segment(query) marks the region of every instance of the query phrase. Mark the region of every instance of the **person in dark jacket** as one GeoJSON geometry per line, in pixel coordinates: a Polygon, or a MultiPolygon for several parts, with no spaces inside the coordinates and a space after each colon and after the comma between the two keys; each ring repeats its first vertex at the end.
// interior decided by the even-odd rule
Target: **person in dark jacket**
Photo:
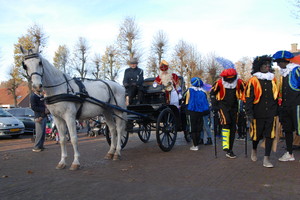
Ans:
{"type": "Polygon", "coordinates": [[[34,92],[32,94],[30,98],[30,102],[32,110],[34,111],[35,127],[35,141],[34,148],[31,150],[34,152],[40,152],[44,150],[44,144],[46,132],[47,115],[47,111],[43,98],[42,91],[37,89],[33,89],[34,92]]]}
{"type": "Polygon", "coordinates": [[[127,106],[129,103],[129,105],[133,104],[133,100],[136,95],[138,95],[138,99],[136,103],[137,104],[138,104],[142,103],[143,99],[143,85],[144,79],[143,74],[143,70],[136,65],[138,65],[138,61],[137,58],[133,58],[129,61],[130,65],[130,68],[127,68],[125,71],[124,75],[123,84],[126,89],[126,94],[127,106]]]}
{"type": "Polygon", "coordinates": [[[299,56],[294,56],[291,52],[287,51],[277,51],[272,57],[280,68],[280,72],[281,76],[279,90],[279,96],[278,98],[280,114],[279,115],[285,135],[286,144],[287,148],[287,152],[283,156],[279,158],[279,161],[285,162],[286,161],[294,161],[295,159],[293,153],[293,133],[295,130],[297,134],[300,135],[300,73],[299,56]]]}
{"type": "Polygon", "coordinates": [[[265,153],[263,162],[263,166],[268,168],[272,168],[273,166],[269,159],[272,147],[273,141],[275,137],[275,125],[278,105],[277,104],[278,89],[277,88],[276,81],[272,72],[272,57],[265,55],[263,56],[259,56],[254,59],[252,69],[252,76],[249,80],[245,92],[245,96],[246,104],[245,104],[247,116],[251,124],[251,129],[250,135],[252,139],[252,146],[251,159],[253,162],[257,161],[257,150],[258,144],[261,139],[265,138],[265,153]]]}

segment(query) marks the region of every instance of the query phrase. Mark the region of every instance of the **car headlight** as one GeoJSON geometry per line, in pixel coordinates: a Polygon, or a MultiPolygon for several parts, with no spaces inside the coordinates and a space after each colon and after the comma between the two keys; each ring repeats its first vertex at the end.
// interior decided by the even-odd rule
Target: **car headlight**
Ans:
{"type": "Polygon", "coordinates": [[[0,127],[2,128],[6,125],[4,123],[0,123],[0,127]]]}

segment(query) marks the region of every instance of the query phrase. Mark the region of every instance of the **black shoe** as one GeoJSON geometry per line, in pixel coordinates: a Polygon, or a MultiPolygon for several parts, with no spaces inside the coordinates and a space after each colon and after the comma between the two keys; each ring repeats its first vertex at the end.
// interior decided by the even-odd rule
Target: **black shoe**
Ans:
{"type": "Polygon", "coordinates": [[[212,141],[211,138],[207,138],[207,143],[206,141],[205,145],[212,145],[212,141]]]}
{"type": "Polygon", "coordinates": [[[205,144],[204,143],[203,139],[200,139],[199,141],[199,145],[201,144],[205,144]]]}
{"type": "Polygon", "coordinates": [[[226,157],[233,159],[237,157],[236,156],[233,152],[234,151],[229,151],[226,153],[226,157]]]}

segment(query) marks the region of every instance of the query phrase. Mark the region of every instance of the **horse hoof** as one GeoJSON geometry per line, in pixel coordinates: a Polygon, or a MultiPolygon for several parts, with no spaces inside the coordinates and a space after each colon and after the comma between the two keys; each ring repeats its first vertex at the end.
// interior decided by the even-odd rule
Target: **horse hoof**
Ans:
{"type": "Polygon", "coordinates": [[[104,158],[104,159],[109,160],[111,160],[114,156],[114,154],[107,153],[105,157],[104,158]]]}
{"type": "Polygon", "coordinates": [[[114,155],[113,158],[114,161],[117,161],[121,159],[120,155],[114,155]]]}
{"type": "Polygon", "coordinates": [[[64,164],[58,164],[56,167],[56,169],[63,169],[67,166],[64,164]]]}
{"type": "Polygon", "coordinates": [[[80,165],[78,164],[72,164],[70,168],[68,169],[74,171],[80,169],[80,165]]]}

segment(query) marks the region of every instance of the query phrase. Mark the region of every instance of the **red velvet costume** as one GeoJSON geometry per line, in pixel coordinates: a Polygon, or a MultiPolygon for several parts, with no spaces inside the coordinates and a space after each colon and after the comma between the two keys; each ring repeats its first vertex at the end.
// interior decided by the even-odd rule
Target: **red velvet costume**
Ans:
{"type": "MultiPolygon", "coordinates": [[[[156,84],[167,86],[169,82],[173,82],[172,83],[173,88],[177,91],[177,88],[179,84],[179,80],[178,76],[174,73],[171,74],[167,72],[168,68],[168,64],[167,62],[163,60],[160,65],[160,70],[162,71],[159,76],[158,75],[154,81],[154,82],[158,83],[156,84]],[[163,76],[165,77],[162,77],[163,76]]],[[[167,103],[170,103],[170,93],[169,91],[165,91],[166,93],[167,103]]]]}

